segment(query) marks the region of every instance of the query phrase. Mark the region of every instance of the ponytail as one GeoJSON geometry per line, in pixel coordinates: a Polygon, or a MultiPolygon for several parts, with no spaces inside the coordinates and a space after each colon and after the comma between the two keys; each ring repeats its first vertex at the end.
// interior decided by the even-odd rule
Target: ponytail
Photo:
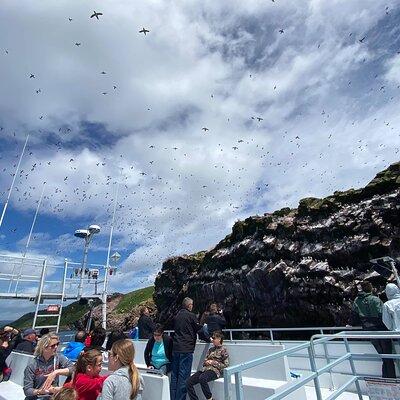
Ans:
{"type": "Polygon", "coordinates": [[[140,388],[140,382],[139,373],[137,368],[133,361],[129,364],[129,376],[132,387],[130,398],[130,400],[135,400],[140,388]]]}

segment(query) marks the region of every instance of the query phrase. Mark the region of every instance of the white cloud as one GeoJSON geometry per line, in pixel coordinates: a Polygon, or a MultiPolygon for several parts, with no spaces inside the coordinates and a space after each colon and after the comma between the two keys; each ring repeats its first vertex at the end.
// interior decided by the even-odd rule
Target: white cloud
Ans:
{"type": "MultiPolygon", "coordinates": [[[[22,144],[11,142],[32,130],[32,137],[12,199],[12,206],[21,212],[34,209],[42,182],[47,181],[43,213],[58,220],[70,218],[72,233],[78,219],[94,220],[102,226],[102,235],[92,249],[106,252],[105,238],[109,231],[116,180],[121,182],[114,248],[125,250],[129,254],[113,284],[116,289],[147,283],[167,256],[209,248],[225,236],[236,219],[286,206],[295,206],[301,197],[327,195],[335,190],[364,185],[379,170],[398,159],[399,135],[397,86],[399,79],[398,56],[391,53],[381,36],[386,19],[399,12],[395,1],[388,1],[384,7],[377,1],[310,1],[301,5],[296,1],[232,1],[229,8],[224,2],[206,1],[196,3],[151,1],[139,6],[129,1],[83,3],[75,1],[43,2],[24,1],[18,4],[10,0],[4,3],[0,32],[7,54],[1,54],[0,72],[5,84],[0,96],[0,120],[5,138],[14,146],[13,151],[1,153],[6,174],[0,175],[0,183],[4,196],[14,170],[15,156],[22,144]],[[88,18],[93,9],[104,13],[99,22],[88,18]],[[145,38],[137,32],[143,25],[151,30],[145,38]]],[[[60,256],[81,245],[69,233],[52,240],[38,237],[33,245],[36,252],[46,245],[60,256]]]]}

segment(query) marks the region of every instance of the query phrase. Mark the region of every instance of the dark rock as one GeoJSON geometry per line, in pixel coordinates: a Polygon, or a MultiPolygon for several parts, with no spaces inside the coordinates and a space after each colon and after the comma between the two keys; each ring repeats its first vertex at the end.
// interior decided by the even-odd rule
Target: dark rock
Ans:
{"type": "Polygon", "coordinates": [[[230,327],[283,326],[322,326],[343,325],[348,322],[351,304],[357,292],[357,284],[366,279],[372,282],[378,293],[383,293],[386,280],[374,271],[368,261],[372,258],[388,255],[394,257],[400,256],[400,162],[382,171],[364,188],[338,192],[324,199],[309,198],[301,200],[298,209],[284,208],[276,212],[247,218],[234,224],[231,234],[209,251],[167,259],[155,281],[155,300],[161,321],[169,326],[184,297],[189,296],[193,298],[196,312],[202,313],[211,301],[221,303],[230,327]]]}

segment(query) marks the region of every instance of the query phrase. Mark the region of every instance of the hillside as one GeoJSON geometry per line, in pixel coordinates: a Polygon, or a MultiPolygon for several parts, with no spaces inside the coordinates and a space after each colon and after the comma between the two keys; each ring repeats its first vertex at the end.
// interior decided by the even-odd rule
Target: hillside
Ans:
{"type": "MultiPolygon", "coordinates": [[[[120,327],[125,329],[124,321],[134,321],[140,304],[145,303],[153,310],[152,296],[154,292],[154,287],[150,287],[140,289],[124,294],[115,294],[108,297],[107,308],[108,328],[112,329],[120,327]]],[[[87,316],[89,309],[88,305],[83,305],[76,301],[64,307],[61,320],[61,329],[70,329],[76,326],[85,326],[87,316]]],[[[34,313],[30,312],[25,314],[10,324],[20,329],[31,327],[33,319],[34,313]]],[[[97,300],[93,312],[93,316],[95,321],[99,322],[101,317],[101,307],[100,300],[97,300]]],[[[55,320],[53,316],[48,318],[44,318],[40,321],[40,325],[53,324],[55,320]]],[[[44,310],[40,313],[46,313],[44,310]]]]}
{"type": "Polygon", "coordinates": [[[367,185],[363,188],[334,193],[323,199],[311,198],[301,199],[297,209],[286,208],[259,216],[253,216],[235,223],[230,234],[211,250],[172,258],[165,261],[161,271],[156,278],[154,299],[159,312],[159,320],[168,326],[185,296],[193,297],[196,312],[202,313],[211,301],[221,303],[229,325],[233,327],[290,326],[342,326],[347,323],[352,302],[357,292],[357,284],[363,280],[370,280],[378,293],[383,293],[387,281],[373,269],[369,259],[385,256],[400,257],[400,163],[396,163],[380,173],[367,185]]]}

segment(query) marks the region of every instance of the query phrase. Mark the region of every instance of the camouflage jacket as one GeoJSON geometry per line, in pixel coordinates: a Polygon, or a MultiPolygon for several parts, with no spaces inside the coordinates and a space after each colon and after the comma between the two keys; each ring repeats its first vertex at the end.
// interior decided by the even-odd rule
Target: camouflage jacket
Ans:
{"type": "Polygon", "coordinates": [[[213,346],[208,350],[207,354],[203,363],[203,371],[211,370],[215,372],[218,378],[222,375],[223,369],[229,366],[229,356],[226,348],[222,346],[213,346]]]}

